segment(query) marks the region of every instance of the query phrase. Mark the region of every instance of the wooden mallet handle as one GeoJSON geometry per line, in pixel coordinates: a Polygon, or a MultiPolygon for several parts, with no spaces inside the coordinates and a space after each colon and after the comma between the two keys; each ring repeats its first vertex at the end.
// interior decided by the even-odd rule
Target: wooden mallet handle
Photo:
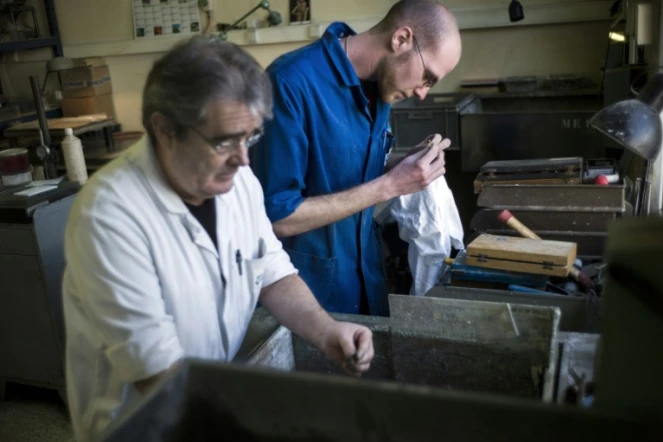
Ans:
{"type": "Polygon", "coordinates": [[[509,226],[517,232],[522,236],[530,239],[541,240],[541,238],[523,224],[516,218],[512,214],[509,210],[504,210],[498,215],[498,219],[509,226]]]}
{"type": "MultiPolygon", "coordinates": [[[[523,224],[508,210],[504,210],[498,214],[498,218],[500,221],[508,225],[522,236],[530,239],[541,240],[541,238],[523,224]]],[[[574,266],[572,266],[569,272],[570,276],[579,283],[583,287],[588,289],[594,287],[593,281],[589,277],[574,266]]]]}

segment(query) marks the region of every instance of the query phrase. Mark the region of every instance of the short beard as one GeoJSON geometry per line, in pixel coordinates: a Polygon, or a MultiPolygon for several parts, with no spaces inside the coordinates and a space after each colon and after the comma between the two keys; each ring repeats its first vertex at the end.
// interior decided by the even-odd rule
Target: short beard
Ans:
{"type": "Polygon", "coordinates": [[[398,80],[397,68],[407,64],[415,54],[415,50],[414,49],[406,53],[395,56],[385,56],[378,63],[376,75],[378,87],[378,91],[383,101],[387,103],[391,95],[400,90],[397,86],[398,80]]]}

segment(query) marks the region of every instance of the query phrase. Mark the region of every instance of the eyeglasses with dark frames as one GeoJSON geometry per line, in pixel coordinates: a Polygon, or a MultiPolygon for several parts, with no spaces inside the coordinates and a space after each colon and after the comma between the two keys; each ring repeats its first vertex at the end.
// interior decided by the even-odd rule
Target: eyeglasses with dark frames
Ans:
{"type": "Polygon", "coordinates": [[[423,87],[428,88],[432,87],[435,83],[431,80],[430,76],[425,64],[422,53],[419,46],[418,42],[415,36],[413,34],[413,40],[418,53],[419,53],[422,63],[424,70],[425,82],[423,86],[423,87]]]}
{"type": "Polygon", "coordinates": [[[230,140],[219,142],[209,138],[195,128],[190,126],[189,128],[208,144],[215,152],[219,154],[228,153],[230,150],[244,146],[248,149],[256,145],[264,134],[264,130],[261,128],[257,129],[249,136],[244,140],[230,140]]]}

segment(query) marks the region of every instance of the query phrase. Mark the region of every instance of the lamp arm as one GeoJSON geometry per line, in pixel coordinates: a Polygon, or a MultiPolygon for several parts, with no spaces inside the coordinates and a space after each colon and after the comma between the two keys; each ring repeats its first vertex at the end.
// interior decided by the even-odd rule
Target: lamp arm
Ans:
{"type": "Polygon", "coordinates": [[[270,5],[268,1],[261,1],[261,2],[240,18],[230,26],[230,29],[234,28],[234,27],[240,23],[257,10],[261,8],[264,9],[269,10],[270,5]]]}

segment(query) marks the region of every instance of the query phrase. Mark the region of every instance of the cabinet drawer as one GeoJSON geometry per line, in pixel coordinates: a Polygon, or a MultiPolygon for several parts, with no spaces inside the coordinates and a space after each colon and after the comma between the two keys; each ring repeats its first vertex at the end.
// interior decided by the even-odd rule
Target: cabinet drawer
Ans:
{"type": "Polygon", "coordinates": [[[26,229],[14,229],[0,228],[0,254],[13,255],[33,256],[37,255],[36,246],[33,235],[32,230],[26,229]]]}

